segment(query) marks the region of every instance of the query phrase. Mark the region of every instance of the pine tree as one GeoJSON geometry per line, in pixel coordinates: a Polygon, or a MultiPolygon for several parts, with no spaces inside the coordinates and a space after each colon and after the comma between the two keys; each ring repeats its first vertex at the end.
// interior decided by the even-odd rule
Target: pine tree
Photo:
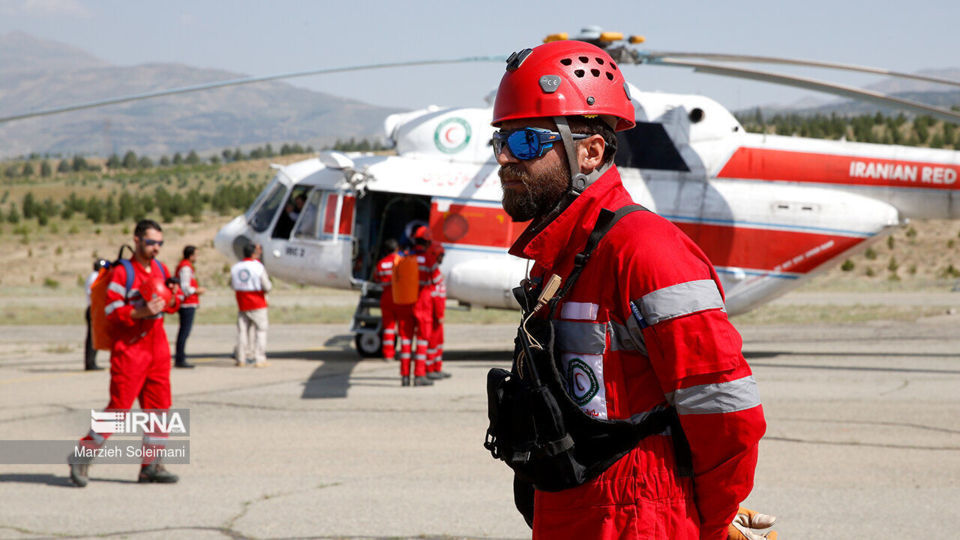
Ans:
{"type": "Polygon", "coordinates": [[[30,219],[36,216],[37,212],[37,205],[34,196],[32,192],[27,192],[24,196],[22,203],[23,205],[23,217],[26,219],[30,219]]]}
{"type": "Polygon", "coordinates": [[[6,216],[7,221],[12,224],[18,224],[20,221],[20,213],[15,203],[11,202],[6,216]]]}
{"type": "Polygon", "coordinates": [[[128,169],[134,169],[137,167],[138,159],[136,154],[132,150],[128,150],[125,154],[122,163],[123,168],[128,169]]]}

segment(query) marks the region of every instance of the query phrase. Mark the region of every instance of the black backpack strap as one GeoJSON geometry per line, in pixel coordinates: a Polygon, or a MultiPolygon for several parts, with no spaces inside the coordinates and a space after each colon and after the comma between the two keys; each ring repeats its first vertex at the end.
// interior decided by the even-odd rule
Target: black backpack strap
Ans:
{"type": "Polygon", "coordinates": [[[620,219],[631,213],[638,211],[648,211],[644,206],[635,204],[623,206],[615,212],[605,209],[601,209],[591,233],[588,238],[583,250],[575,256],[574,266],[563,287],[551,302],[551,314],[557,302],[567,294],[576,282],[600,241],[620,219]]]}

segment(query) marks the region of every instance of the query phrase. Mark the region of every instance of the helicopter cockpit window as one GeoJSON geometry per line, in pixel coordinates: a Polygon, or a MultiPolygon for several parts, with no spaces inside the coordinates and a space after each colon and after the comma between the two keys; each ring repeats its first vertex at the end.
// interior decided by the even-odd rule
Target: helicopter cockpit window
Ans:
{"type": "Polygon", "coordinates": [[[629,130],[617,133],[618,144],[615,156],[615,164],[619,167],[626,167],[642,169],[689,171],[690,169],[683,159],[661,123],[653,122],[637,122],[637,126],[629,130]]]}
{"type": "Polygon", "coordinates": [[[308,196],[295,227],[294,234],[295,238],[308,239],[318,239],[318,230],[320,210],[323,204],[322,193],[320,190],[314,190],[308,196]]]}
{"type": "Polygon", "coordinates": [[[289,238],[294,226],[298,219],[306,204],[308,187],[302,186],[293,189],[282,210],[272,233],[272,238],[284,239],[289,238]]]}
{"type": "Polygon", "coordinates": [[[258,199],[262,201],[260,205],[248,219],[248,221],[252,229],[257,232],[263,232],[268,228],[281,203],[284,199],[286,194],[286,186],[276,181],[272,186],[272,188],[268,187],[269,192],[265,191],[258,199]]]}

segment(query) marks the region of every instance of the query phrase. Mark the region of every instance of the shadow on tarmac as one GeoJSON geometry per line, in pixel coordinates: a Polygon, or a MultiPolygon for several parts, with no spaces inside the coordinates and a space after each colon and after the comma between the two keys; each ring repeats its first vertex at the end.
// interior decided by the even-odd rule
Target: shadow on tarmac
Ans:
{"type": "Polygon", "coordinates": [[[0,474],[0,483],[18,483],[41,484],[60,487],[75,487],[67,476],[57,476],[50,474],[32,474],[26,473],[12,474],[0,474]]]}

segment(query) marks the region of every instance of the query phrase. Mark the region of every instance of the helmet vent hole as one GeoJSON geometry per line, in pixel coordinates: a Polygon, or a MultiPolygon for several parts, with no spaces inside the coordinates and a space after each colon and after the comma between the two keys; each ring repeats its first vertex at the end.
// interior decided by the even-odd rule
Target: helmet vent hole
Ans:
{"type": "Polygon", "coordinates": [[[591,69],[591,74],[595,77],[599,77],[600,75],[600,71],[597,69],[591,69]]]}
{"type": "Polygon", "coordinates": [[[577,69],[579,70],[575,70],[574,73],[578,78],[580,78],[584,77],[585,73],[585,71],[581,69],[577,69]]]}
{"type": "Polygon", "coordinates": [[[572,64],[572,60],[569,58],[565,58],[560,60],[560,63],[565,66],[569,66],[572,64]]]}
{"type": "Polygon", "coordinates": [[[614,78],[613,74],[609,72],[605,72],[606,76],[608,79],[608,80],[612,81],[614,78]]]}
{"type": "Polygon", "coordinates": [[[612,70],[616,71],[617,69],[617,67],[615,63],[611,62],[610,66],[612,70]]]}
{"type": "Polygon", "coordinates": [[[589,58],[584,56],[580,56],[579,59],[580,62],[586,64],[587,62],[588,64],[589,58]]]}
{"type": "Polygon", "coordinates": [[[604,60],[601,58],[595,58],[595,60],[599,65],[603,65],[604,64],[604,60]]]}

